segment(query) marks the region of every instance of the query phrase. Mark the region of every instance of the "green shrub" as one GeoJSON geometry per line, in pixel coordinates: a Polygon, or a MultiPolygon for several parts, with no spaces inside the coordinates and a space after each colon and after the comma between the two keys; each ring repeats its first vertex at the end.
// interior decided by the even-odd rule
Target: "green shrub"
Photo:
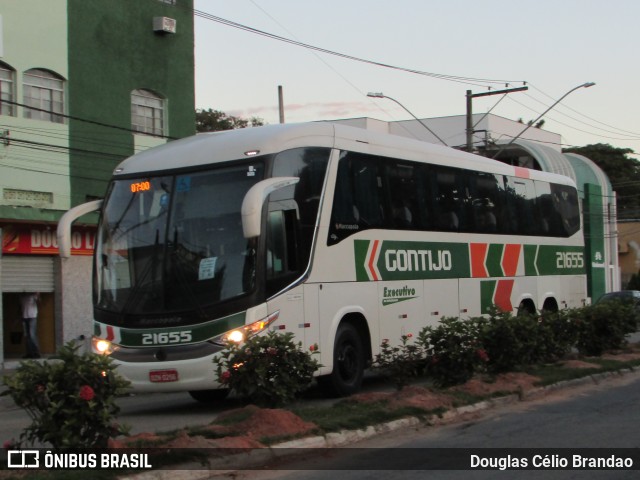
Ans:
{"type": "Polygon", "coordinates": [[[401,335],[401,345],[392,347],[389,341],[385,339],[382,343],[380,353],[376,355],[374,359],[373,368],[380,371],[389,379],[393,382],[398,390],[409,384],[412,379],[417,377],[424,372],[425,364],[425,353],[422,345],[412,341],[413,334],[401,335]]]}
{"type": "Polygon", "coordinates": [[[115,423],[114,419],[119,410],[114,398],[130,384],[115,372],[115,367],[109,357],[90,353],[78,354],[79,347],[71,342],[61,348],[58,354],[53,359],[42,362],[30,361],[22,362],[14,374],[4,378],[4,383],[8,388],[1,394],[11,396],[16,405],[24,409],[32,419],[32,423],[21,433],[20,442],[49,444],[56,448],[64,447],[83,448],[96,447],[101,448],[106,447],[109,439],[128,432],[126,428],[115,423]]]}
{"type": "Polygon", "coordinates": [[[314,373],[321,365],[310,355],[318,353],[317,346],[312,346],[310,352],[302,351],[302,343],[294,344],[292,333],[284,333],[269,332],[265,335],[257,335],[240,344],[230,343],[215,360],[217,380],[239,395],[248,399],[258,405],[272,407],[289,403],[310,384],[314,373]]]}
{"type": "Polygon", "coordinates": [[[509,312],[504,312],[494,308],[489,313],[489,318],[480,317],[473,320],[478,323],[479,341],[486,350],[490,359],[488,363],[488,369],[494,372],[504,372],[516,369],[520,366],[532,364],[554,358],[562,351],[566,351],[571,346],[563,347],[560,337],[556,337],[556,329],[560,334],[562,322],[556,321],[551,313],[540,317],[527,314],[513,315],[509,312]]]}
{"type": "Polygon", "coordinates": [[[436,384],[443,387],[463,383],[470,379],[477,370],[483,369],[485,365],[490,359],[486,351],[478,341],[478,323],[474,321],[463,320],[453,317],[444,317],[436,327],[428,326],[421,330],[418,336],[418,343],[425,352],[427,365],[427,372],[436,384]]]}
{"type": "Polygon", "coordinates": [[[548,312],[543,314],[539,320],[540,331],[539,340],[543,349],[543,355],[539,360],[549,362],[556,361],[565,357],[576,344],[578,336],[578,331],[575,319],[581,316],[581,309],[568,309],[555,312],[548,312]]]}
{"type": "Polygon", "coordinates": [[[633,306],[620,302],[613,301],[604,303],[600,303],[583,308],[575,321],[578,334],[576,346],[581,354],[597,356],[608,350],[621,349],[626,343],[626,335],[636,331],[638,323],[637,314],[633,306]]]}

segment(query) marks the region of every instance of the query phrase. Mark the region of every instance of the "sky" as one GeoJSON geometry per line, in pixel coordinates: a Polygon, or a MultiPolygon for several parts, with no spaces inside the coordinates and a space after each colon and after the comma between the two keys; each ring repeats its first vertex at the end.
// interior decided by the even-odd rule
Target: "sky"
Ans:
{"type": "Polygon", "coordinates": [[[533,120],[569,91],[589,81],[597,85],[572,91],[545,115],[544,129],[561,135],[564,147],[603,143],[640,152],[640,65],[638,20],[640,16],[639,0],[538,0],[534,2],[491,0],[320,0],[195,0],[196,108],[213,109],[244,118],[256,116],[271,124],[278,123],[278,85],[283,88],[286,123],[361,117],[388,121],[407,120],[411,116],[391,100],[367,98],[367,92],[380,92],[397,100],[416,116],[426,118],[465,115],[467,90],[477,93],[523,86],[525,81],[529,91],[473,99],[473,113],[490,113],[514,120],[533,120]],[[423,73],[415,73],[357,61],[280,41],[222,23],[221,19],[332,52],[423,73]]]}

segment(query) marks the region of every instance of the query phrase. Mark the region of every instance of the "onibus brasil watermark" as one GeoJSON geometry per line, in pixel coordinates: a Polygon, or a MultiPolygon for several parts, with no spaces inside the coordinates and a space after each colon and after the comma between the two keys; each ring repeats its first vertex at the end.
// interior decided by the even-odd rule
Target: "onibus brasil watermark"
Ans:
{"type": "Polygon", "coordinates": [[[89,452],[85,453],[76,451],[63,453],[58,451],[32,449],[26,450],[7,450],[7,468],[12,469],[117,469],[152,469],[149,454],[130,452],[89,452]]]}

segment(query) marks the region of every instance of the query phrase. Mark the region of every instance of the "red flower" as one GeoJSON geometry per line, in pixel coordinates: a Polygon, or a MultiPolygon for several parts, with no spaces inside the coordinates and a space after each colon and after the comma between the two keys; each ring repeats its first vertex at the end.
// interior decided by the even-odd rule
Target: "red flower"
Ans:
{"type": "Polygon", "coordinates": [[[220,380],[222,384],[228,383],[231,377],[231,372],[227,370],[220,375],[220,380]]]}
{"type": "Polygon", "coordinates": [[[487,353],[484,349],[477,349],[476,352],[476,354],[481,361],[483,362],[487,362],[489,361],[489,357],[487,353]]]}
{"type": "Polygon", "coordinates": [[[314,344],[310,346],[309,349],[312,352],[318,351],[319,348],[317,344],[314,344]]]}
{"type": "Polygon", "coordinates": [[[413,336],[412,332],[411,334],[410,332],[408,335],[407,333],[407,338],[412,338],[413,336]]]}
{"type": "Polygon", "coordinates": [[[36,387],[36,392],[39,393],[44,393],[46,389],[45,385],[39,384],[36,387]]]}
{"type": "Polygon", "coordinates": [[[88,385],[83,385],[85,386],[82,386],[79,393],[79,397],[83,400],[87,401],[91,401],[95,396],[95,393],[92,387],[88,385]]]}

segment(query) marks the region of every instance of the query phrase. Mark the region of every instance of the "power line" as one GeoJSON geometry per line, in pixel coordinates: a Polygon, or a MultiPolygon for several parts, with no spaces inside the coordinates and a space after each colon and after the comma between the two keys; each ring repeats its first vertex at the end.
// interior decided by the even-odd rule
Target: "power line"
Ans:
{"type": "MultiPolygon", "coordinates": [[[[628,131],[608,124],[588,116],[566,105],[561,105],[565,108],[572,111],[577,114],[586,118],[592,121],[621,132],[631,135],[635,137],[640,137],[640,133],[636,132],[628,131]]],[[[554,98],[552,97],[533,85],[529,83],[529,86],[552,100],[554,98]]]]}
{"type": "MultiPolygon", "coordinates": [[[[60,113],[50,110],[43,109],[31,106],[21,103],[9,100],[2,99],[2,103],[9,104],[36,111],[53,115],[60,117],[94,125],[132,133],[142,133],[130,128],[115,125],[71,115],[60,113]]],[[[174,140],[178,137],[174,137],[162,135],[151,135],[155,137],[164,138],[174,140]]]]}
{"type": "Polygon", "coordinates": [[[385,68],[429,77],[454,82],[477,86],[482,86],[515,83],[524,83],[524,81],[520,80],[487,79],[436,73],[410,68],[397,66],[377,61],[367,59],[331,50],[305,43],[261,30],[213,15],[200,10],[193,9],[194,15],[201,18],[244,31],[285,43],[326,54],[358,62],[385,68]]]}

